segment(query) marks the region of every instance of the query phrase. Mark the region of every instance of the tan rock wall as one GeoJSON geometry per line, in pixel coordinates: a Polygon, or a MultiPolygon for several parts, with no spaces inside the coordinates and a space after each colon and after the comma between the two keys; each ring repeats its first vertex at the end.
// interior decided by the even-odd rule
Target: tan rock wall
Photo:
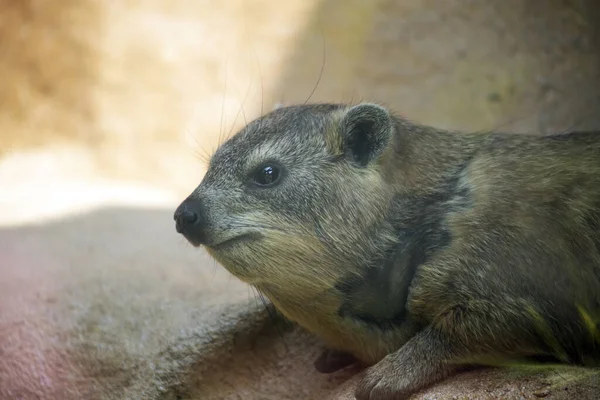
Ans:
{"type": "Polygon", "coordinates": [[[343,0],[277,1],[272,0],[174,1],[140,0],[127,2],[16,0],[0,0],[0,32],[0,137],[2,154],[15,149],[65,141],[92,147],[102,171],[128,177],[149,178],[185,187],[197,180],[200,167],[194,154],[210,153],[222,138],[276,103],[305,101],[319,81],[311,101],[369,100],[388,104],[409,118],[439,126],[464,129],[509,129],[544,131],[599,125],[600,50],[598,7],[594,0],[532,2],[509,0],[483,2],[475,0],[343,0]]]}

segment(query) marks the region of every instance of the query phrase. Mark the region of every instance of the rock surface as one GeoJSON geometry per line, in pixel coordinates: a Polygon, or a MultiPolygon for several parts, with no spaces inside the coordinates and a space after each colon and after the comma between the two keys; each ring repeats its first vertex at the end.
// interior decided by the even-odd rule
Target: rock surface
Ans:
{"type": "MultiPolygon", "coordinates": [[[[270,315],[252,289],[236,280],[175,233],[171,214],[177,204],[201,179],[203,168],[199,160],[233,130],[278,102],[369,100],[387,104],[411,119],[445,128],[479,130],[498,128],[534,133],[600,126],[600,8],[596,0],[547,2],[453,0],[443,1],[334,0],[281,2],[273,0],[205,2],[138,0],[129,2],[0,0],[0,252],[0,399],[203,399],[349,399],[361,371],[349,370],[330,375],[319,375],[311,365],[322,348],[318,340],[270,315]]],[[[545,369],[477,370],[463,373],[416,395],[414,399],[599,399],[600,377],[596,371],[560,368],[545,369]]]]}

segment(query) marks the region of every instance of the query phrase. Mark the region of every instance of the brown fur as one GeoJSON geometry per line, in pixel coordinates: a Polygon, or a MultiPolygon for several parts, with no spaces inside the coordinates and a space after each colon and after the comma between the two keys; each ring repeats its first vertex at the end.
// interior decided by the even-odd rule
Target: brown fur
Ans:
{"type": "Polygon", "coordinates": [[[573,133],[543,137],[495,133],[461,134],[413,124],[376,105],[312,105],[283,107],[251,123],[218,149],[201,184],[176,210],[177,229],[195,245],[205,245],[210,254],[236,276],[260,289],[284,315],[323,338],[335,352],[320,358],[342,366],[339,352],[346,352],[371,365],[356,392],[357,399],[400,399],[447,376],[466,364],[534,356],[549,356],[568,363],[595,364],[600,358],[596,333],[600,306],[600,136],[592,133],[573,133]],[[271,187],[260,187],[253,181],[264,165],[275,166],[281,171],[279,180],[271,187]]]}

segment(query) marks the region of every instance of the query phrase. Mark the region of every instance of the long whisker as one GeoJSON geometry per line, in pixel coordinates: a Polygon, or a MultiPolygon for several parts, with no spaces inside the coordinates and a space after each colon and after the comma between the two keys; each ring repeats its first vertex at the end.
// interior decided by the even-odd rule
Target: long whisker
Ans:
{"type": "MultiPolygon", "coordinates": [[[[257,55],[256,52],[256,47],[253,42],[251,45],[252,49],[253,56],[256,63],[258,69],[261,87],[261,104],[260,117],[264,116],[263,112],[264,108],[264,89],[262,73],[259,60],[257,55]]],[[[244,24],[244,28],[246,36],[250,38],[251,36],[248,29],[248,24],[244,14],[243,22],[244,24]]]]}
{"type": "Polygon", "coordinates": [[[212,259],[213,263],[213,278],[216,274],[217,270],[219,267],[219,266],[218,262],[214,259],[212,259]]]}
{"type": "MultiPolygon", "coordinates": [[[[186,150],[199,159],[206,166],[208,165],[211,156],[200,142],[195,134],[194,129],[194,125],[196,125],[196,117],[197,111],[193,111],[189,121],[186,126],[182,130],[185,137],[191,137],[195,143],[195,145],[193,149],[186,146],[186,150]]],[[[183,141],[187,143],[186,139],[183,141]]]]}
{"type": "Polygon", "coordinates": [[[186,147],[186,151],[187,151],[192,155],[199,159],[203,165],[204,164],[206,167],[209,163],[210,157],[206,152],[203,147],[199,144],[197,139],[195,137],[195,140],[197,144],[196,149],[191,149],[186,147]]]}
{"type": "Polygon", "coordinates": [[[219,146],[222,142],[222,137],[224,130],[225,107],[225,103],[227,90],[228,72],[229,53],[227,52],[227,56],[225,60],[225,77],[223,93],[221,112],[221,117],[219,134],[218,139],[218,144],[219,146]]]}
{"type": "Polygon", "coordinates": [[[268,314],[273,326],[277,332],[281,339],[284,346],[289,353],[289,349],[285,341],[285,339],[283,333],[280,329],[279,325],[275,316],[272,312],[271,308],[266,300],[264,294],[259,290],[261,289],[256,288],[257,292],[259,295],[259,297],[262,302],[264,307],[268,314]]]}
{"type": "Polygon", "coordinates": [[[255,286],[249,285],[248,284],[249,289],[252,293],[256,304],[258,307],[259,303],[259,295],[258,290],[255,286]]]}
{"type": "Polygon", "coordinates": [[[318,78],[311,92],[308,97],[304,102],[303,104],[307,104],[308,102],[312,97],[321,81],[323,74],[326,62],[326,44],[324,32],[323,28],[321,23],[318,23],[321,32],[322,44],[322,63],[318,78]]]}
{"type": "Polygon", "coordinates": [[[259,60],[256,54],[255,48],[253,46],[253,52],[257,65],[261,87],[261,105],[260,116],[263,117],[264,115],[264,87],[263,80],[262,71],[259,60]]]}
{"type": "Polygon", "coordinates": [[[229,130],[227,138],[231,136],[232,133],[235,128],[235,124],[240,114],[240,111],[243,115],[244,121],[247,126],[247,121],[244,107],[250,92],[250,90],[252,86],[252,80],[250,80],[250,84],[249,84],[245,94],[243,100],[240,104],[240,108],[237,113],[231,126],[230,130],[229,130]]]}

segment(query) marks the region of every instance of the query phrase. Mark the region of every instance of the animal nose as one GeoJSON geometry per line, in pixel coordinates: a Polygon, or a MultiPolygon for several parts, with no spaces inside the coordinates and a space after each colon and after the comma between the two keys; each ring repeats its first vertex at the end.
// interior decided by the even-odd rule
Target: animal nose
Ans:
{"type": "Polygon", "coordinates": [[[196,212],[184,207],[181,211],[175,213],[174,218],[176,222],[176,229],[179,234],[183,233],[184,227],[188,225],[192,225],[198,221],[198,215],[196,212]]]}
{"type": "Polygon", "coordinates": [[[194,199],[186,199],[176,210],[174,214],[174,218],[177,232],[183,235],[191,242],[195,245],[201,245],[204,241],[204,233],[206,222],[204,219],[203,207],[201,201],[194,199]]]}

